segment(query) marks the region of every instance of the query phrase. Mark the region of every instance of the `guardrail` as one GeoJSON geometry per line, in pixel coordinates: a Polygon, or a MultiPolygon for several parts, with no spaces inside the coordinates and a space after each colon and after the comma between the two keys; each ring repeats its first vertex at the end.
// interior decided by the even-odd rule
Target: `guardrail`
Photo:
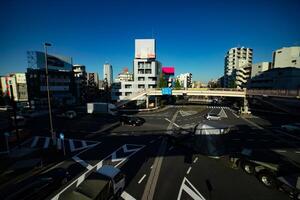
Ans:
{"type": "Polygon", "coordinates": [[[246,93],[247,93],[247,95],[265,96],[283,97],[294,98],[300,98],[300,89],[291,90],[283,89],[248,89],[246,93]]]}

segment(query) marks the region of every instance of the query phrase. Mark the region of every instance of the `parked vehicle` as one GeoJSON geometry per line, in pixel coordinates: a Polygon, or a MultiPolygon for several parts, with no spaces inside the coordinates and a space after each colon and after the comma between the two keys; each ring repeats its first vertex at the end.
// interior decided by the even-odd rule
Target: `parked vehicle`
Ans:
{"type": "Polygon", "coordinates": [[[133,126],[138,126],[142,125],[145,121],[143,118],[131,116],[126,116],[124,115],[120,117],[120,121],[123,125],[126,124],[133,126]]]}
{"type": "Polygon", "coordinates": [[[56,168],[41,174],[36,177],[33,177],[33,179],[28,181],[24,180],[26,181],[20,183],[19,191],[18,192],[13,194],[7,198],[5,199],[12,200],[17,200],[22,199],[26,200],[37,199],[44,199],[54,191],[56,190],[63,185],[69,180],[69,174],[66,169],[62,168],[56,168]]]}
{"type": "Polygon", "coordinates": [[[275,188],[280,189],[288,193],[292,198],[296,199],[300,199],[300,169],[296,164],[282,156],[274,152],[265,150],[260,150],[244,149],[239,153],[229,156],[230,160],[234,167],[239,167],[244,170],[248,174],[255,175],[262,184],[269,188],[275,188]]]}
{"type": "Polygon", "coordinates": [[[209,120],[221,120],[221,117],[217,114],[211,113],[207,113],[205,116],[206,119],[209,120]]]}
{"type": "Polygon", "coordinates": [[[73,190],[68,191],[64,193],[60,196],[60,199],[64,199],[69,200],[69,199],[84,200],[99,200],[118,199],[121,195],[124,189],[125,185],[125,175],[121,173],[120,169],[108,165],[104,165],[97,171],[93,172],[77,187],[73,190]]]}
{"type": "Polygon", "coordinates": [[[291,124],[282,125],[281,128],[282,129],[288,132],[297,133],[295,132],[300,133],[300,123],[293,123],[291,124]]]}
{"type": "Polygon", "coordinates": [[[92,114],[101,113],[113,115],[117,115],[118,113],[117,108],[114,104],[108,103],[87,103],[87,113],[92,114]]]}

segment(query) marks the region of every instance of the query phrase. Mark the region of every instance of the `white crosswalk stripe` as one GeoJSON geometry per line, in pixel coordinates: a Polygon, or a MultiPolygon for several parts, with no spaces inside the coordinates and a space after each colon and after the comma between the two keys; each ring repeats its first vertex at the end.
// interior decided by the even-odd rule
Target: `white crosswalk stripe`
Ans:
{"type": "MultiPolygon", "coordinates": [[[[63,143],[64,141],[64,143],[66,150],[66,151],[73,152],[81,150],[95,146],[101,142],[96,141],[92,141],[75,139],[67,139],[66,137],[63,142],[59,137],[58,139],[57,137],[57,147],[60,151],[62,148],[63,143]]],[[[31,148],[42,148],[46,149],[50,147],[51,138],[50,137],[36,136],[32,138],[32,142],[25,144],[31,148]]]]}

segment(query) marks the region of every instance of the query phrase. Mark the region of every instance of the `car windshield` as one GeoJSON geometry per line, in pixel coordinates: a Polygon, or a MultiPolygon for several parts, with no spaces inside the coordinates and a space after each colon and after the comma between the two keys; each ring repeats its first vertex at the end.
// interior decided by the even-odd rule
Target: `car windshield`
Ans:
{"type": "Polygon", "coordinates": [[[25,193],[35,192],[31,199],[97,199],[200,200],[275,200],[300,199],[300,0],[256,0],[252,1],[234,0],[95,0],[2,0],[0,9],[0,199],[10,199],[11,195],[28,188],[25,193]]]}

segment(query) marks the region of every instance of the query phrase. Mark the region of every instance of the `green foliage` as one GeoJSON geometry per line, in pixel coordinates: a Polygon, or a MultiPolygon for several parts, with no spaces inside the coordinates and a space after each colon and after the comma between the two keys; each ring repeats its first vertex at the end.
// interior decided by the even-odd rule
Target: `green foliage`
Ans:
{"type": "Polygon", "coordinates": [[[167,82],[164,78],[162,74],[161,74],[159,78],[159,82],[158,87],[161,88],[167,87],[167,82]]]}
{"type": "Polygon", "coordinates": [[[176,89],[181,89],[181,87],[180,83],[178,79],[176,79],[174,87],[176,89]]]}

